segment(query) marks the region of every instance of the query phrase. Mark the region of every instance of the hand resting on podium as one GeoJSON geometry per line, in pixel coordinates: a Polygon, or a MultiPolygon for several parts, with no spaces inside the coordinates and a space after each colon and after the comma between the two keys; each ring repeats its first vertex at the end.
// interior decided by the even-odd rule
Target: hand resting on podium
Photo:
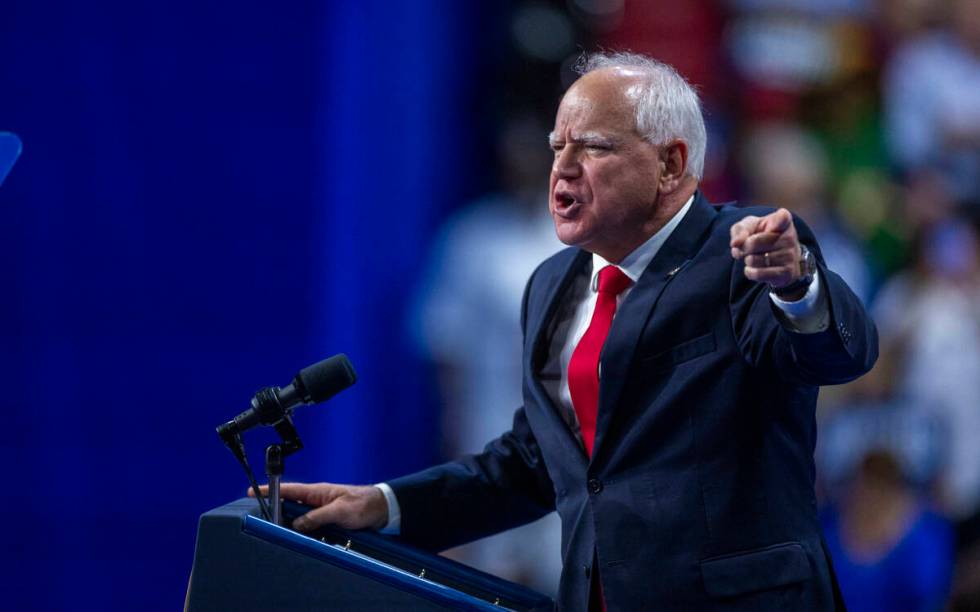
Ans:
{"type": "MultiPolygon", "coordinates": [[[[311,532],[324,525],[334,524],[346,529],[382,529],[388,523],[388,506],[384,495],[380,489],[374,486],[341,485],[326,483],[307,484],[303,483],[281,483],[280,497],[313,506],[313,510],[293,521],[293,529],[302,532],[311,532]]],[[[268,485],[261,485],[260,489],[263,495],[268,495],[268,485]]],[[[248,496],[254,497],[253,489],[249,489],[248,496]]]]}

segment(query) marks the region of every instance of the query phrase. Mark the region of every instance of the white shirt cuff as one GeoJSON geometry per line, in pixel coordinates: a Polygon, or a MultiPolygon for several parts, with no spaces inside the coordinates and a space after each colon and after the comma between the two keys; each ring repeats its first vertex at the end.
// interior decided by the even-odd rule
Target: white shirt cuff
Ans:
{"type": "Polygon", "coordinates": [[[401,517],[399,504],[393,491],[387,483],[379,483],[374,486],[381,490],[385,498],[388,509],[388,521],[384,527],[380,531],[380,533],[395,535],[400,534],[400,523],[401,517]]]}
{"type": "Polygon", "coordinates": [[[781,299],[774,293],[770,291],[769,295],[772,301],[785,317],[786,322],[795,331],[802,333],[815,333],[825,331],[829,326],[829,310],[825,293],[821,288],[819,272],[815,272],[814,277],[804,296],[796,301],[786,301],[781,299]]]}

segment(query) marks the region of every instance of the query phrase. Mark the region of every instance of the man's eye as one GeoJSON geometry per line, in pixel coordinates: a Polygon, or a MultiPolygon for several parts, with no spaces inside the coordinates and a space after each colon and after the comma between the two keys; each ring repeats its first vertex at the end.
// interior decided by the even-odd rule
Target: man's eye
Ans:
{"type": "Polygon", "coordinates": [[[608,151],[612,149],[609,145],[601,144],[590,144],[585,147],[590,151],[595,151],[599,152],[608,151]]]}

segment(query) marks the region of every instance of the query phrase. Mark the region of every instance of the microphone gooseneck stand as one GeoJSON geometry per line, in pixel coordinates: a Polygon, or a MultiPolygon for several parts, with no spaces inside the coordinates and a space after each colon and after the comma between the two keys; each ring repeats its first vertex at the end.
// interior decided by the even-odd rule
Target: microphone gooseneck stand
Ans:
{"type": "Polygon", "coordinates": [[[280,494],[280,485],[282,476],[284,472],[284,461],[285,457],[294,453],[302,448],[302,443],[288,413],[282,420],[276,423],[274,427],[281,439],[281,444],[271,444],[266,448],[265,457],[266,464],[265,469],[269,482],[269,497],[271,505],[271,522],[277,525],[282,525],[282,500],[280,494]]]}
{"type": "Polygon", "coordinates": [[[282,445],[272,444],[267,447],[265,452],[266,468],[266,473],[269,485],[269,498],[272,504],[271,513],[271,522],[277,525],[281,525],[281,516],[282,508],[280,490],[281,479],[284,469],[282,445]]]}
{"type": "Polygon", "coordinates": [[[291,412],[283,407],[277,394],[271,389],[263,389],[255,397],[254,402],[264,418],[264,422],[270,423],[280,437],[280,442],[269,445],[265,453],[265,472],[269,479],[268,500],[264,499],[260,492],[247,459],[240,434],[228,428],[218,430],[220,436],[244,469],[252,487],[264,518],[278,525],[282,524],[282,502],[280,494],[281,479],[284,472],[284,461],[285,457],[299,451],[303,446],[291,417],[291,412]]]}

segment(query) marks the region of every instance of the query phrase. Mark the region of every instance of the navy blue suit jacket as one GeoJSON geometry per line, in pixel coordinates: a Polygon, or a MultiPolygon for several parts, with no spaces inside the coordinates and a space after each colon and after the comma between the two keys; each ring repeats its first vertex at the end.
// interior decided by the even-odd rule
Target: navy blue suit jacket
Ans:
{"type": "Polygon", "coordinates": [[[826,269],[811,231],[796,218],[799,237],[818,257],[822,287],[829,299],[831,324],[825,332],[799,335],[780,324],[765,285],[747,280],[729,248],[729,227],[748,214],[765,215],[772,209],[714,207],[698,193],[690,210],[620,305],[602,353],[598,423],[593,457],[589,460],[545,391],[540,378],[558,305],[565,303],[572,280],[590,266],[590,253],[568,248],[542,263],[528,282],[521,314],[524,331],[524,405],[516,411],[512,429],[489,444],[483,452],[390,482],[402,509],[402,537],[430,549],[443,549],[530,521],[556,509],[561,518],[563,571],[558,598],[559,609],[586,610],[594,558],[598,563],[607,610],[833,610],[833,570],[821,539],[815,510],[813,453],[816,439],[815,404],[819,385],[847,382],[870,369],[877,357],[877,333],[859,300],[836,274],[826,269]]]}

